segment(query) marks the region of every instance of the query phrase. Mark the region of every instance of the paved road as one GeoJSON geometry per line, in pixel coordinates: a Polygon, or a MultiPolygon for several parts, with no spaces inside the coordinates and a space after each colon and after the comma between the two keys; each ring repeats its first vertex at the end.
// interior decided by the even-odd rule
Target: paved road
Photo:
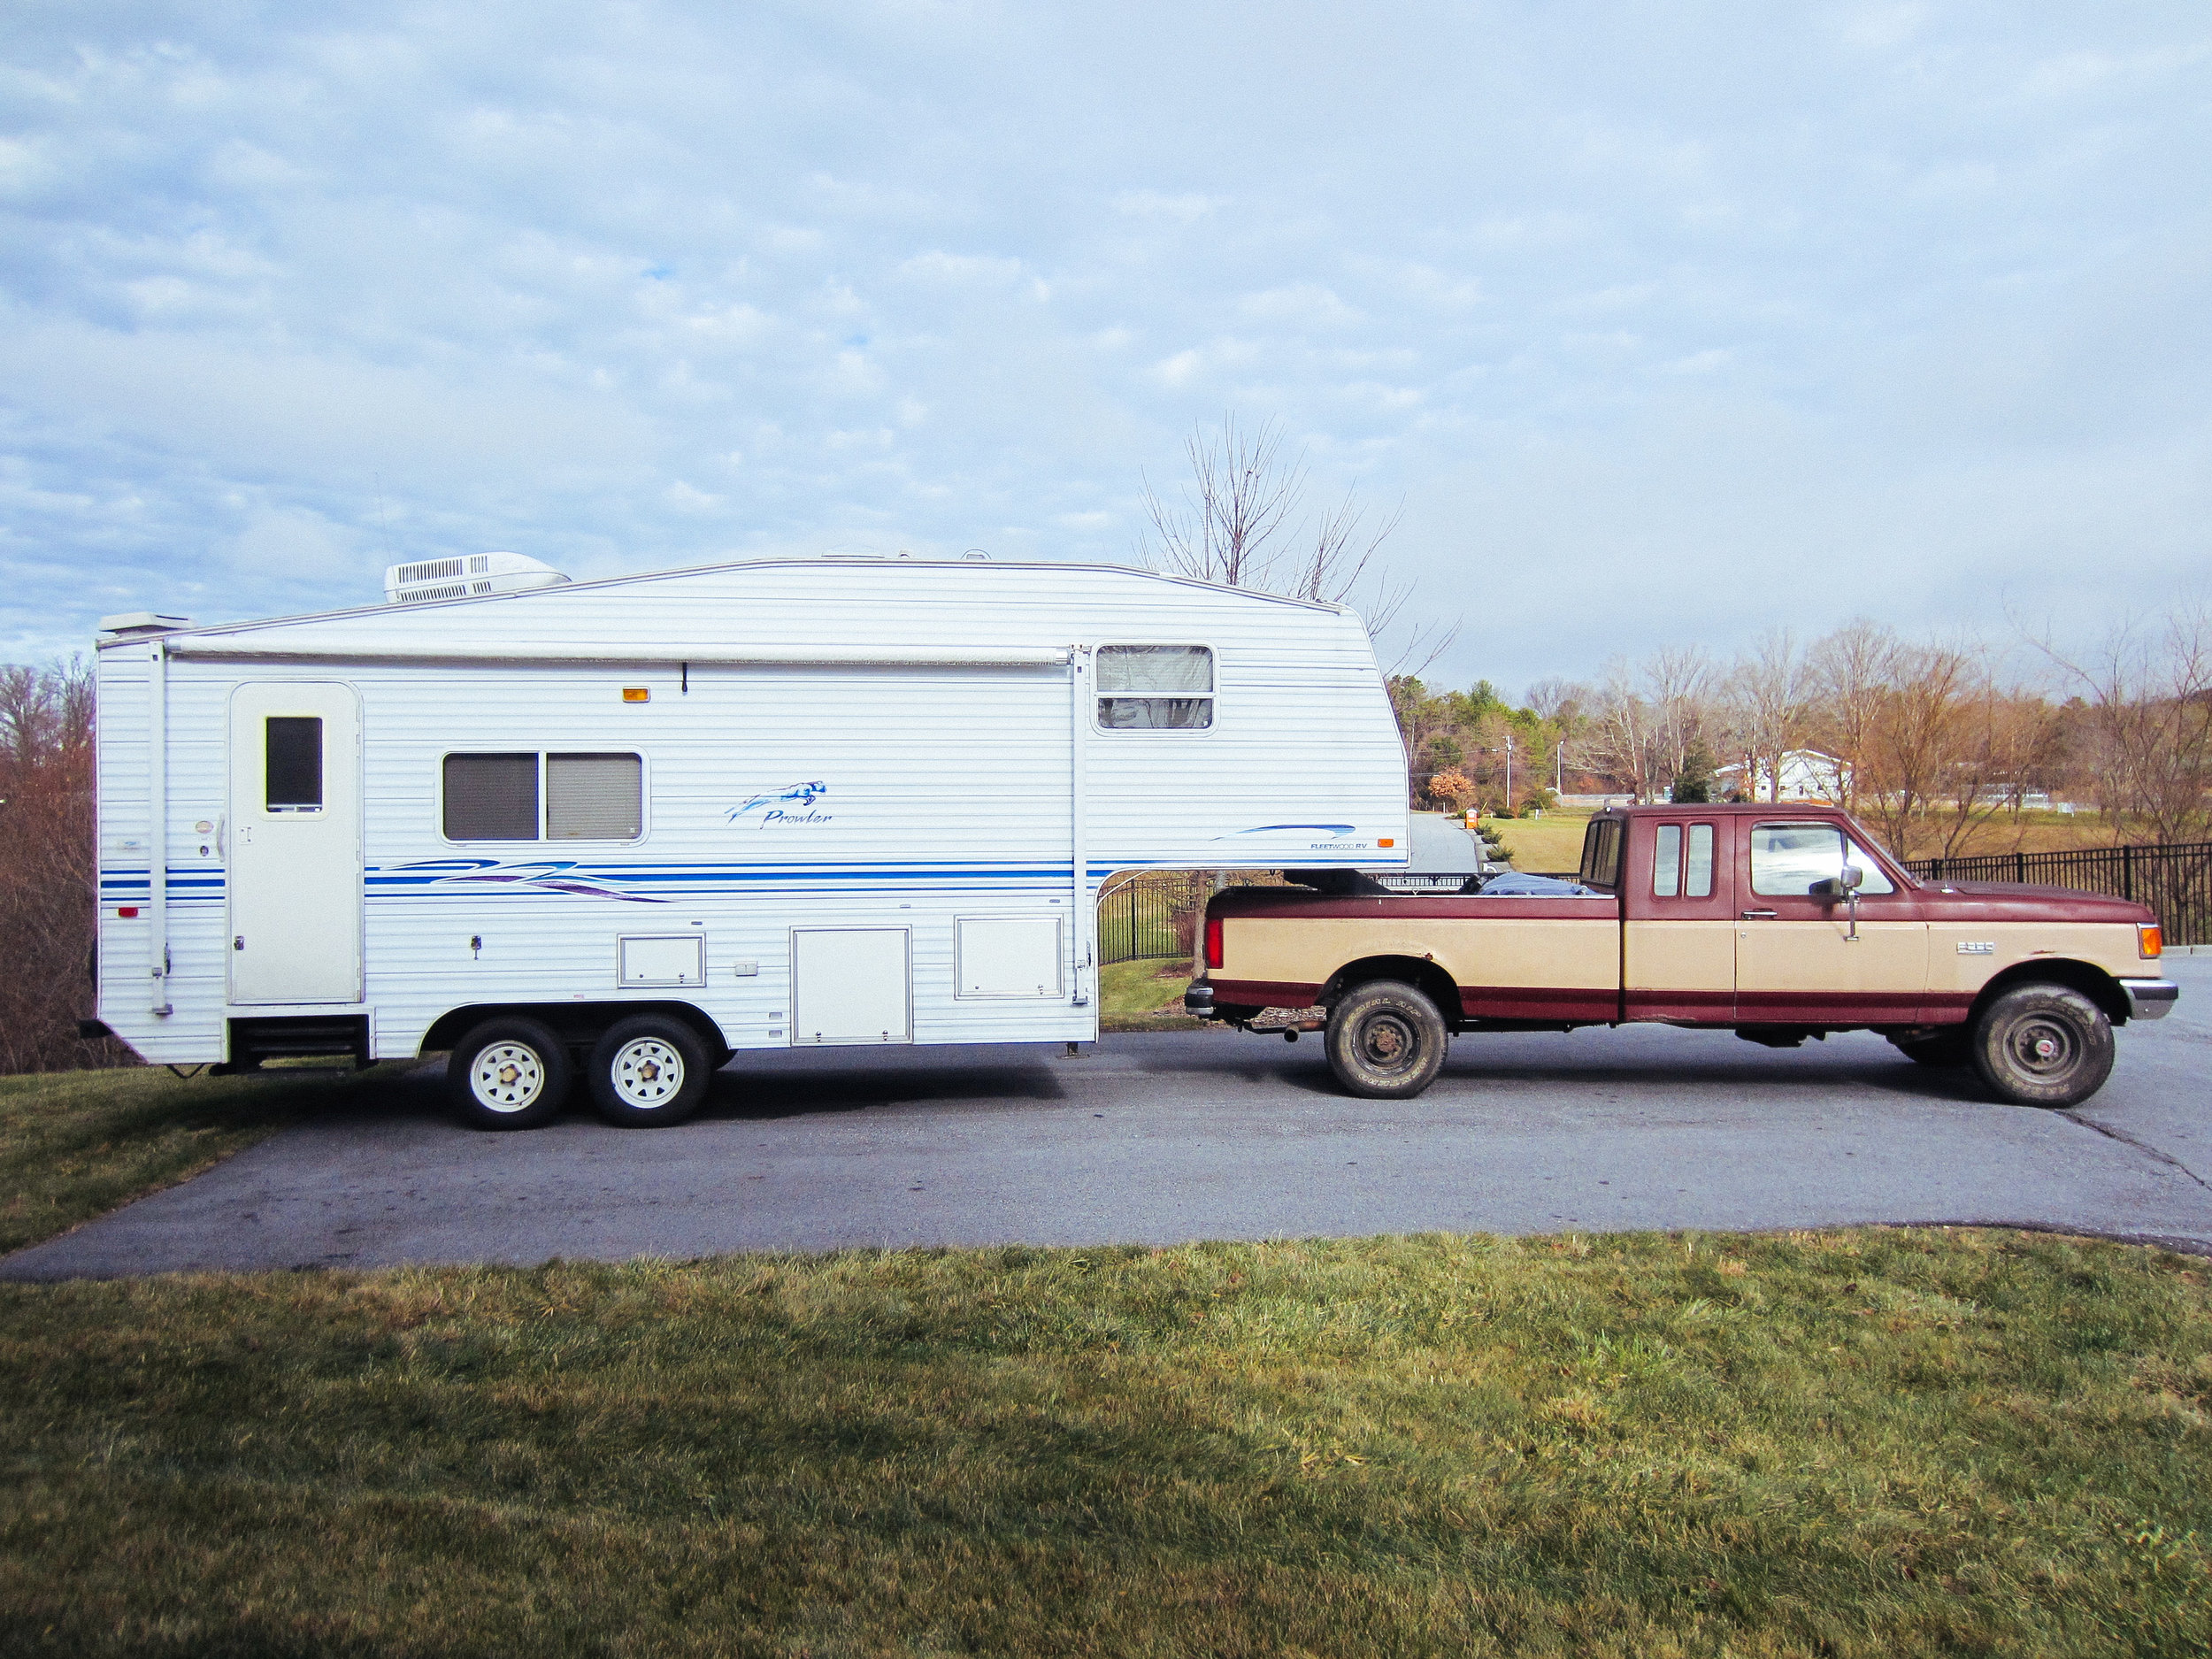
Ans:
{"type": "Polygon", "coordinates": [[[538,1133],[489,1136],[457,1128],[441,1115],[434,1080],[419,1073],[373,1102],[299,1125],[191,1181],[0,1263],[10,1279],[114,1276],[181,1270],[690,1256],[744,1249],[1022,1241],[1062,1244],[1450,1230],[1756,1229],[1878,1222],[1988,1222],[2100,1232],[2212,1248],[2212,957],[2170,960],[2184,997],[2172,1018],[2122,1031],[2115,1077],[2085,1108],[2059,1115],[1976,1101],[1961,1079],[1917,1068],[1863,1033],[1773,1052],[1721,1033],[1652,1029],[1463,1036],[1433,1089],[1409,1105],[1354,1101],[1334,1093],[1317,1045],[1213,1032],[1115,1036],[1077,1060],[1018,1048],[779,1054],[722,1076],[708,1115],[675,1131],[616,1132],[580,1112],[538,1133]]]}

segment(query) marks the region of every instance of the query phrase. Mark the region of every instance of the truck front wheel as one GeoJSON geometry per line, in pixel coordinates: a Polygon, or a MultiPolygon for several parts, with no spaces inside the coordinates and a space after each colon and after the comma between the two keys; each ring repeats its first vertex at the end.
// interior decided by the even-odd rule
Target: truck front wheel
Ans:
{"type": "Polygon", "coordinates": [[[2114,1042],[2109,1021],[2102,1010],[2078,991],[2053,984],[2028,984],[2007,991],[1992,1002],[1975,1024],[1970,1040],[1971,1060],[1977,1072],[1993,1091],[2007,1102],[2048,1108],[2068,1108],[2089,1097],[2107,1080],[2114,1061],[2114,1042]]]}
{"type": "Polygon", "coordinates": [[[1421,990],[1400,981],[1379,980],[1357,987],[1340,999],[1329,1016],[1325,1041],[1331,1068],[1341,1086],[1351,1094],[1367,1098],[1403,1099],[1417,1096],[1429,1086],[1441,1066],[1448,1042],[1448,1032],[1434,1003],[1421,990]]]}

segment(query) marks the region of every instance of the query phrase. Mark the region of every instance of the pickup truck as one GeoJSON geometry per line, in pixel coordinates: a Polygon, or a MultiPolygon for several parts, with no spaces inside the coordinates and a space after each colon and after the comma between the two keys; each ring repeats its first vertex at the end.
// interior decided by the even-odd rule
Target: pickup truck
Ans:
{"type": "Polygon", "coordinates": [[[2101,1087],[2114,1062],[2113,1026],[2165,1015],[2178,989],[2157,972],[2162,943],[2154,914],[2134,902],[2056,887],[1915,879],[1841,810],[1787,804],[1628,807],[1598,813],[1587,826],[1578,881],[1509,883],[1540,892],[1398,894],[1333,872],[1317,892],[1298,887],[1235,887],[1212,898],[1203,925],[1205,970],[1185,997],[1189,1013],[1248,1029],[1322,1032],[1334,1076],[1353,1094],[1411,1098],[1436,1077],[1453,1032],[1552,1030],[1636,1022],[1732,1029],[1751,1041],[1785,1048],[1845,1029],[1878,1031],[1916,1063],[1971,1069],[2000,1099],[2034,1106],[2070,1107],[2101,1087]]]}

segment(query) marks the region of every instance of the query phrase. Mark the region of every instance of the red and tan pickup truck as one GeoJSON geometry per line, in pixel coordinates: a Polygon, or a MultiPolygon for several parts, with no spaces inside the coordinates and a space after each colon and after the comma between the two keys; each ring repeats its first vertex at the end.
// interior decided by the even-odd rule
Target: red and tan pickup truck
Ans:
{"type": "Polygon", "coordinates": [[[1185,1006],[1202,1018],[1275,1030],[1321,1029],[1334,1074],[1349,1092],[1379,1099],[1414,1096],[1434,1079],[1454,1031],[1550,1030],[1640,1021],[1731,1029],[1749,1041],[1786,1048],[1840,1030],[1877,1030],[1915,1062],[1972,1069],[2001,1099],[2056,1108],[2078,1103],[2102,1085],[2113,1064],[2113,1026],[2167,1013],[2178,988],[2158,973],[2162,939],[2153,912],[2130,901],[2055,887],[1915,879],[1842,810],[1788,804],[1627,807],[1594,816],[1586,833],[1578,881],[1513,883],[1550,891],[1402,895],[1337,874],[1333,883],[1371,892],[1244,887],[1216,895],[1205,914],[1206,973],[1192,985],[1185,1006]]]}

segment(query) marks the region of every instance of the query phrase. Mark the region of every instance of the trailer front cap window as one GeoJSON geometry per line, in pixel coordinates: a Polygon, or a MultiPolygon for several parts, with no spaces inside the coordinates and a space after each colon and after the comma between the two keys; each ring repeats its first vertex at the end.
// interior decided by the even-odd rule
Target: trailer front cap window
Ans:
{"type": "Polygon", "coordinates": [[[451,841],[567,840],[634,841],[642,833],[642,764],[635,753],[569,753],[527,751],[519,753],[448,755],[443,764],[443,833],[451,841]]]}
{"type": "Polygon", "coordinates": [[[1213,718],[1214,666],[1211,649],[1202,646],[1171,645],[1106,645],[1096,650],[1098,724],[1103,730],[1198,730],[1210,727],[1213,718]]]}

